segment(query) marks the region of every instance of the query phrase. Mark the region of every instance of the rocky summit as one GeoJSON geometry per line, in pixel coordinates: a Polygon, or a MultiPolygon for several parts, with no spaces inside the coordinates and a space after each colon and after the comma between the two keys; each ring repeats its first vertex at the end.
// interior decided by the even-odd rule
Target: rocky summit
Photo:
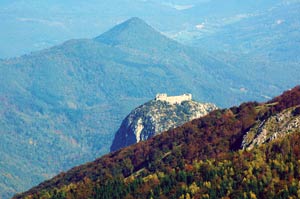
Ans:
{"type": "Polygon", "coordinates": [[[120,127],[116,133],[114,140],[111,147],[111,151],[115,151],[122,148],[148,139],[160,133],[179,126],[183,124],[196,118],[199,118],[207,114],[212,111],[217,109],[217,106],[211,103],[200,103],[192,100],[191,94],[186,94],[179,96],[168,96],[165,94],[158,94],[155,99],[148,102],[138,107],[131,112],[123,121],[120,127]]]}

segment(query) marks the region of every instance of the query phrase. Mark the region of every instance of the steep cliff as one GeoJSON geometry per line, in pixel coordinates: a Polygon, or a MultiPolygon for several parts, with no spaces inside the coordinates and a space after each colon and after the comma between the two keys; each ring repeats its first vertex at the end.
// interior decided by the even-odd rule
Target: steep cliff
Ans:
{"type": "Polygon", "coordinates": [[[190,100],[189,101],[185,101],[179,104],[174,104],[159,100],[152,100],[135,109],[124,119],[120,127],[116,133],[113,143],[111,147],[111,152],[119,149],[141,141],[146,140],[151,137],[160,133],[179,126],[187,122],[205,115],[211,111],[217,109],[216,105],[209,103],[201,103],[190,100]]]}

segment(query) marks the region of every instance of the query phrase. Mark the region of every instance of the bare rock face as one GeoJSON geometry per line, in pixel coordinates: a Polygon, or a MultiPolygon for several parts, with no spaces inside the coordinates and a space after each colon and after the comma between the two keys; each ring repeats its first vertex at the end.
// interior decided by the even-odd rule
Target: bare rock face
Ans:
{"type": "Polygon", "coordinates": [[[245,134],[247,135],[244,136],[241,148],[245,149],[249,149],[249,150],[256,146],[266,143],[278,138],[281,138],[290,133],[293,133],[300,130],[300,107],[298,106],[299,107],[295,107],[285,110],[282,112],[270,117],[265,120],[258,123],[245,134]]]}
{"type": "Polygon", "coordinates": [[[190,100],[179,103],[170,103],[166,101],[160,100],[151,100],[132,111],[123,121],[119,129],[116,133],[113,143],[111,147],[111,151],[115,151],[119,149],[148,139],[160,133],[179,126],[187,122],[205,115],[212,111],[217,109],[216,105],[209,103],[200,103],[190,100]]]}

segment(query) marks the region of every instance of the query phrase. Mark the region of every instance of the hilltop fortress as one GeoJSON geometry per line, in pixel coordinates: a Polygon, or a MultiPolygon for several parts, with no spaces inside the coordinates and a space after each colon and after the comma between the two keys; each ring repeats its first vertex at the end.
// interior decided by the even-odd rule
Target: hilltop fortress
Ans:
{"type": "Polygon", "coordinates": [[[191,101],[192,99],[192,94],[185,94],[177,96],[167,96],[167,94],[163,93],[159,93],[158,95],[157,93],[155,100],[158,101],[163,101],[167,102],[171,104],[179,104],[185,101],[191,101]]]}

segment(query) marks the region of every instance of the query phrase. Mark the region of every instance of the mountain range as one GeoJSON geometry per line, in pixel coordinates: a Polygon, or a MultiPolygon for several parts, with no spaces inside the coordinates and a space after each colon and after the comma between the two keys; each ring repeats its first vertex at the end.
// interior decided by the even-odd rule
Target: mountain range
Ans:
{"type": "MultiPolygon", "coordinates": [[[[259,12],[250,16],[246,14],[238,16],[242,19],[234,23],[229,24],[218,30],[197,39],[193,39],[190,44],[201,48],[208,51],[214,55],[216,59],[222,60],[228,64],[236,66],[236,70],[241,70],[249,75],[249,82],[255,79],[259,82],[264,82],[265,85],[269,85],[269,89],[272,89],[286,86],[290,87],[299,83],[300,57],[298,53],[300,50],[299,40],[300,36],[300,24],[298,19],[300,18],[299,12],[300,6],[299,2],[284,1],[286,2],[281,2],[280,6],[275,6],[269,9],[265,12],[259,12]],[[289,81],[293,78],[294,82],[289,81]],[[260,75],[255,74],[260,73],[260,75]]],[[[210,27],[206,27],[208,30],[210,27]]]]}
{"type": "MultiPolygon", "coordinates": [[[[115,132],[128,112],[139,105],[153,98],[154,94],[163,92],[173,95],[181,93],[192,93],[196,100],[211,102],[220,107],[227,107],[248,100],[260,100],[269,97],[282,90],[292,83],[299,80],[296,72],[289,78],[284,86],[277,84],[278,79],[273,79],[267,82],[260,80],[267,75],[259,71],[253,71],[249,77],[248,70],[227,63],[212,54],[200,49],[186,46],[166,37],[139,18],[131,18],[93,39],[86,39],[70,40],[62,44],[51,48],[14,58],[1,60],[0,67],[0,87],[0,127],[1,131],[0,150],[0,163],[1,173],[0,178],[1,196],[7,198],[13,193],[19,192],[73,166],[89,161],[108,152],[115,132]]],[[[283,72],[274,68],[272,75],[281,76],[283,72]]]]}
{"type": "Polygon", "coordinates": [[[58,172],[93,159],[109,151],[109,147],[113,139],[113,135],[128,112],[139,105],[152,98],[157,93],[164,92],[174,95],[187,92],[192,93],[197,100],[214,102],[220,106],[227,106],[248,98],[261,95],[250,92],[241,92],[238,88],[243,86],[242,78],[230,73],[225,69],[231,67],[198,50],[185,46],[168,38],[155,30],[139,18],[131,18],[98,37],[91,39],[70,40],[60,45],[19,57],[0,61],[0,82],[0,121],[1,137],[0,146],[1,166],[0,184],[2,197],[6,198],[13,193],[18,192],[54,175],[58,172]],[[237,90],[229,90],[228,87],[237,87],[237,90]]]}
{"type": "MultiPolygon", "coordinates": [[[[199,37],[206,36],[220,31],[220,36],[223,28],[257,14],[266,12],[275,7],[283,8],[283,4],[297,5],[300,1],[290,0],[246,0],[242,1],[234,0],[227,0],[226,3],[215,0],[164,0],[160,1],[156,0],[122,0],[104,0],[102,1],[90,0],[84,2],[77,0],[70,1],[68,0],[63,1],[49,0],[40,1],[30,0],[2,0],[0,3],[0,25],[3,29],[0,33],[0,58],[5,58],[23,55],[33,51],[39,50],[53,46],[72,38],[91,38],[113,26],[133,16],[137,16],[144,19],[161,31],[181,41],[189,41],[199,37]]],[[[288,15],[289,11],[285,13],[288,15]]]]}
{"type": "Polygon", "coordinates": [[[191,121],[178,128],[165,132],[150,139],[106,155],[94,161],[74,168],[65,173],[61,173],[52,179],[44,182],[24,193],[15,196],[14,198],[223,198],[286,198],[291,197],[296,199],[299,195],[299,146],[300,138],[299,134],[300,120],[300,86],[298,86],[265,103],[249,102],[227,109],[213,111],[205,117],[191,121]],[[265,134],[265,138],[259,142],[254,141],[262,134],[256,129],[263,127],[265,134]],[[242,149],[244,142],[255,143],[251,148],[242,149]]]}

